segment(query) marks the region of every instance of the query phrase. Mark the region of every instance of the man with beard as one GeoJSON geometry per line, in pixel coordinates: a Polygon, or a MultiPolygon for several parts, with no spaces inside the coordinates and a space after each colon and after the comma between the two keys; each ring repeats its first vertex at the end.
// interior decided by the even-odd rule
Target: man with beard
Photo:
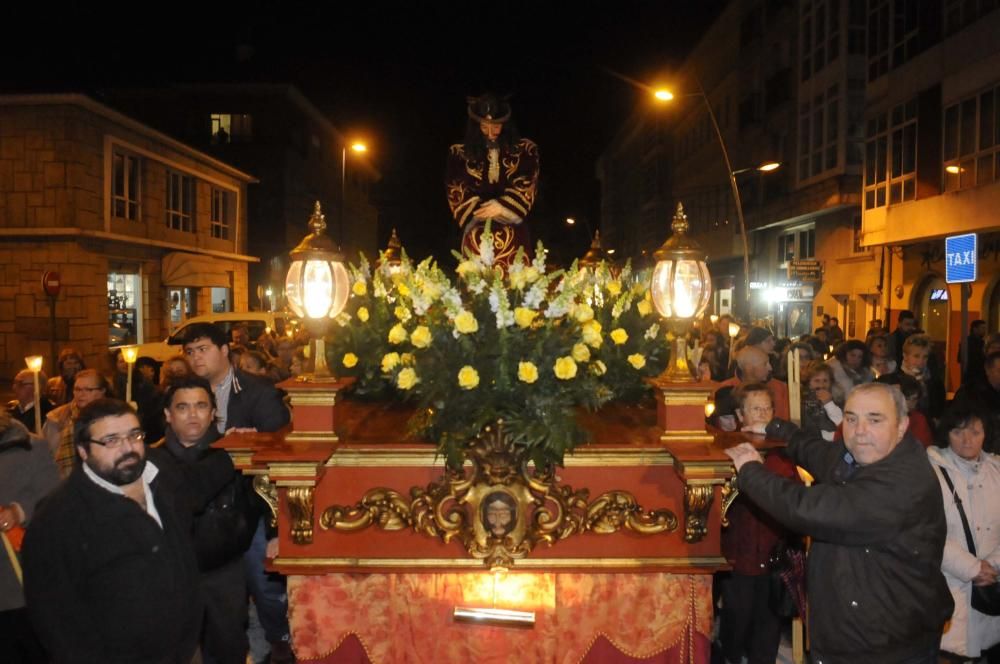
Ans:
{"type": "Polygon", "coordinates": [[[531,140],[520,137],[510,120],[511,108],[507,100],[489,93],[468,99],[468,125],[464,142],[450,146],[446,177],[446,193],[452,216],[463,231],[462,250],[478,255],[481,236],[487,220],[492,220],[491,231],[494,235],[494,254],[496,264],[510,265],[519,246],[527,248],[529,240],[527,229],[523,222],[532,209],[536,197],[539,169],[538,147],[531,140]]]}
{"type": "Polygon", "coordinates": [[[125,402],[102,398],[81,409],[74,425],[75,445],[82,462],[62,485],[42,503],[26,535],[23,550],[25,596],[31,619],[53,663],[115,663],[189,664],[195,652],[203,614],[197,564],[190,537],[192,515],[230,480],[234,469],[228,455],[218,454],[182,476],[147,460],[142,429],[135,411],[125,402]]]}

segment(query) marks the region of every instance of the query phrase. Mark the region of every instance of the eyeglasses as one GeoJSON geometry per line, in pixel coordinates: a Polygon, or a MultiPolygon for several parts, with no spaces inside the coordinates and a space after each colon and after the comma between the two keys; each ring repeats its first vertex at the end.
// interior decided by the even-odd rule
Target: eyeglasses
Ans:
{"type": "Polygon", "coordinates": [[[132,444],[140,444],[146,439],[146,433],[141,430],[134,430],[126,434],[107,436],[101,439],[90,439],[90,442],[98,444],[108,449],[116,449],[127,443],[132,444]]]}

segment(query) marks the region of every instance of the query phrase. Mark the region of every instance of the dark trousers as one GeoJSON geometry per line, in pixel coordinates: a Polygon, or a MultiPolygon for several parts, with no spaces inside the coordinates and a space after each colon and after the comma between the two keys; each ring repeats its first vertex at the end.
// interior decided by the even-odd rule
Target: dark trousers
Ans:
{"type": "Polygon", "coordinates": [[[0,659],[8,664],[45,664],[48,660],[42,647],[29,621],[26,608],[0,611],[0,659]]]}
{"type": "Polygon", "coordinates": [[[236,558],[220,568],[202,574],[202,586],[205,598],[205,615],[202,638],[202,652],[204,664],[244,664],[249,647],[246,631],[247,625],[247,588],[243,558],[236,558]]]}
{"type": "Polygon", "coordinates": [[[776,661],[781,635],[782,619],[775,615],[769,607],[770,575],[748,576],[733,573],[727,578],[720,579],[722,586],[721,593],[723,606],[720,615],[720,639],[724,656],[728,662],[740,662],[743,656],[747,656],[748,664],[772,664],[776,661]]]}
{"type": "Polygon", "coordinates": [[[250,547],[244,556],[248,590],[253,597],[258,616],[268,642],[275,643],[289,640],[289,627],[287,615],[288,610],[285,578],[277,574],[269,573],[265,570],[266,538],[264,522],[261,518],[250,547]]]}

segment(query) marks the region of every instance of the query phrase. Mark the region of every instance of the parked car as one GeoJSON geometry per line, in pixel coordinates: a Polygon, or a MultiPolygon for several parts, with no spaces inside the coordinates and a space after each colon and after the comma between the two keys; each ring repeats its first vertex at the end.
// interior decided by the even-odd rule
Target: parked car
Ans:
{"type": "Polygon", "coordinates": [[[150,358],[159,364],[181,352],[180,344],[191,324],[208,322],[216,324],[228,334],[233,327],[242,324],[246,325],[251,339],[257,339],[267,328],[284,335],[290,324],[290,320],[284,312],[224,312],[192,317],[183,322],[167,339],[138,345],[138,358],[150,358]]]}

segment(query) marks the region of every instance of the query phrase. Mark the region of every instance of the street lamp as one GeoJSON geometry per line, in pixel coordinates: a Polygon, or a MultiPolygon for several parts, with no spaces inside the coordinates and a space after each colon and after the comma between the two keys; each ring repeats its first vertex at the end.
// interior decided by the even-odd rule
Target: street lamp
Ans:
{"type": "Polygon", "coordinates": [[[671,352],[670,365],[664,377],[668,382],[677,383],[696,382],[687,365],[685,332],[691,321],[701,316],[708,304],[711,293],[711,279],[706,260],[707,256],[697,243],[687,236],[689,225],[682,204],[678,203],[671,227],[673,233],[654,254],[656,262],[651,281],[651,297],[661,317],[667,320],[670,331],[675,335],[675,345],[671,352]]]}
{"type": "Polygon", "coordinates": [[[342,151],[340,205],[338,221],[338,236],[337,241],[343,243],[343,231],[346,202],[346,171],[347,155],[348,149],[359,154],[367,152],[367,145],[359,141],[353,141],[349,147],[345,141],[342,151]]]}
{"type": "Polygon", "coordinates": [[[43,356],[37,355],[24,357],[27,368],[33,373],[34,387],[35,434],[42,435],[41,412],[41,401],[40,382],[39,375],[42,369],[43,363],[43,356]]]}
{"type": "Polygon", "coordinates": [[[294,313],[305,320],[315,337],[315,361],[313,375],[307,379],[322,381],[332,379],[326,357],[324,336],[330,320],[341,313],[347,301],[350,288],[350,279],[344,263],[344,257],[336,243],[326,233],[325,219],[318,200],[308,224],[313,233],[306,236],[298,246],[290,252],[291,263],[286,278],[285,288],[289,305],[294,313]]]}
{"type": "MultiPolygon", "coordinates": [[[[748,303],[750,299],[749,278],[749,248],[742,203],[739,192],[734,171],[725,142],[710,102],[698,78],[693,76],[697,88],[696,92],[680,95],[685,98],[695,96],[700,97],[703,101],[720,146],[729,178],[731,189],[735,204],[742,238],[744,266],[745,296],[748,303]]],[[[654,91],[654,96],[658,101],[667,102],[677,98],[671,91],[664,89],[654,91]]]]}

